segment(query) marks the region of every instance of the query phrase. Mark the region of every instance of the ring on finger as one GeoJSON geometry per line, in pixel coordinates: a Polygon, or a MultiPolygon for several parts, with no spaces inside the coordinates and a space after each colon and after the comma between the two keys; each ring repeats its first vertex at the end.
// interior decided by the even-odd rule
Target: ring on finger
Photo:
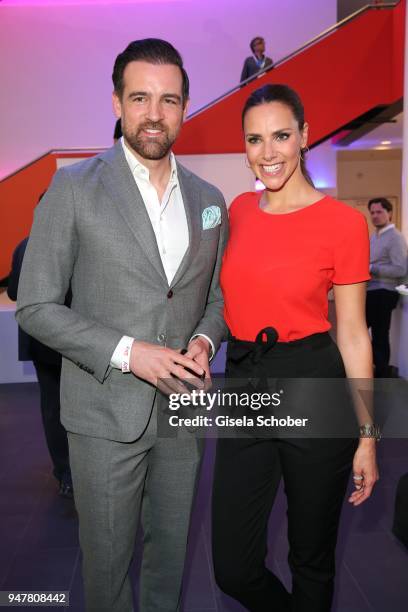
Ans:
{"type": "Polygon", "coordinates": [[[360,481],[364,479],[364,476],[362,475],[353,475],[353,480],[355,480],[360,481]]]}

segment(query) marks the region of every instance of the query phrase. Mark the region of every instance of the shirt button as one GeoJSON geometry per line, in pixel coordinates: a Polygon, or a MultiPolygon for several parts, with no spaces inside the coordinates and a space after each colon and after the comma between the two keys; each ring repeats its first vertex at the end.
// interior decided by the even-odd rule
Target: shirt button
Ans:
{"type": "Polygon", "coordinates": [[[173,297],[173,291],[170,289],[167,294],[167,298],[170,299],[173,297]]]}
{"type": "Polygon", "coordinates": [[[165,334],[164,333],[160,333],[157,337],[157,340],[160,342],[164,342],[166,338],[165,334]]]}

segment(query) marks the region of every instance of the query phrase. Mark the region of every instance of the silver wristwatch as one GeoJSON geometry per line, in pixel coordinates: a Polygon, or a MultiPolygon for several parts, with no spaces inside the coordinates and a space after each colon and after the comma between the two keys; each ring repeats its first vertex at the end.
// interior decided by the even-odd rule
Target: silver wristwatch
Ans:
{"type": "Polygon", "coordinates": [[[381,438],[381,433],[380,428],[378,425],[372,424],[364,424],[359,427],[359,437],[362,438],[375,438],[378,442],[381,438]]]}

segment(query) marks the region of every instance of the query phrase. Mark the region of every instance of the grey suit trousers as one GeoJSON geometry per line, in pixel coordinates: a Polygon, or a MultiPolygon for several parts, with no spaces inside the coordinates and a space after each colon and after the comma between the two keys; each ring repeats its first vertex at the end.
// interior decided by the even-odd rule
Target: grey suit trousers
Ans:
{"type": "Polygon", "coordinates": [[[134,611],[132,587],[128,572],[133,555],[138,524],[142,524],[144,549],[140,579],[140,612],[174,612],[179,609],[180,594],[191,509],[201,455],[196,438],[188,432],[180,432],[177,438],[157,437],[156,408],[155,404],[146,430],[138,440],[130,443],[119,442],[72,433],[68,433],[75,498],[80,521],[80,542],[83,553],[83,574],[87,612],[130,612],[134,611]]]}

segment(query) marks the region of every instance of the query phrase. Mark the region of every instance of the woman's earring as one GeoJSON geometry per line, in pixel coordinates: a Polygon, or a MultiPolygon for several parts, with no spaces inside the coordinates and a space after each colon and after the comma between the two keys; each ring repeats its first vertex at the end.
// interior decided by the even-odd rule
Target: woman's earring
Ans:
{"type": "Polygon", "coordinates": [[[304,161],[304,154],[308,153],[309,151],[309,147],[306,145],[304,148],[300,149],[300,157],[301,161],[304,161]]]}

